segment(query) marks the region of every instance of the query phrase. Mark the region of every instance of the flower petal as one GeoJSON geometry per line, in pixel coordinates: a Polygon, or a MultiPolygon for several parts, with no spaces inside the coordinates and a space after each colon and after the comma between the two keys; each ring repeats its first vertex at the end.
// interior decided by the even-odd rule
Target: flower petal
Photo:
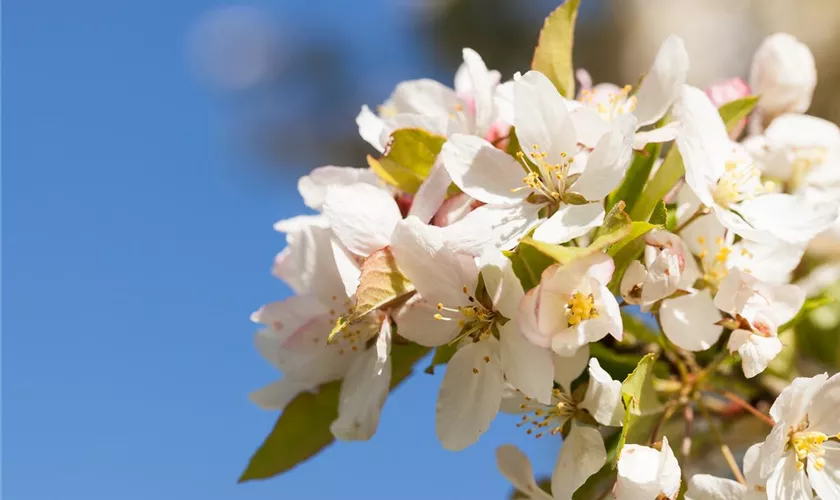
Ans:
{"type": "Polygon", "coordinates": [[[486,289],[491,299],[495,309],[508,318],[515,318],[518,307],[524,294],[522,286],[514,272],[511,260],[504,256],[500,250],[487,246],[479,258],[480,268],[486,289]]]}
{"type": "Polygon", "coordinates": [[[690,479],[686,496],[686,500],[742,500],[747,492],[747,487],[733,480],[721,478],[706,474],[696,474],[690,479]]]}
{"type": "Polygon", "coordinates": [[[670,122],[661,127],[646,131],[637,131],[633,140],[633,149],[638,150],[643,149],[648,143],[663,143],[672,141],[676,138],[680,130],[680,124],[676,122],[670,122]]]}
{"type": "Polygon", "coordinates": [[[539,312],[539,293],[540,287],[535,287],[526,293],[521,300],[518,310],[518,323],[522,333],[525,338],[538,347],[547,348],[551,346],[551,336],[549,332],[543,333],[539,326],[538,318],[539,312]]]}
{"type": "Polygon", "coordinates": [[[520,164],[512,157],[480,137],[455,133],[443,146],[441,153],[444,165],[452,180],[460,189],[472,197],[488,204],[508,206],[520,203],[531,191],[527,189],[513,190],[524,186],[523,181],[524,172],[520,164]]]}
{"type": "Polygon", "coordinates": [[[767,366],[779,353],[783,347],[781,341],[776,337],[765,337],[753,334],[744,330],[735,330],[730,338],[728,346],[729,350],[733,351],[737,350],[742,359],[742,368],[745,376],[748,378],[754,377],[765,370],[767,366]]]}
{"type": "Polygon", "coordinates": [[[538,226],[533,235],[534,239],[549,243],[564,243],[586,234],[591,230],[603,223],[605,214],[603,206],[599,203],[590,203],[582,205],[562,205],[559,210],[548,219],[538,226]]]}
{"type": "Polygon", "coordinates": [[[369,169],[351,167],[325,166],[314,169],[307,175],[300,178],[298,182],[298,189],[306,205],[315,210],[321,210],[328,187],[335,185],[344,185],[358,183],[365,183],[377,186],[378,180],[377,175],[369,169]]]}
{"type": "Polygon", "coordinates": [[[501,403],[503,378],[497,342],[492,338],[487,340],[474,343],[469,343],[459,349],[448,363],[438,397],[436,417],[436,433],[444,448],[453,451],[459,451],[473,444],[488,428],[498,412],[501,403]]]}
{"type": "Polygon", "coordinates": [[[534,345],[525,338],[519,330],[516,319],[512,319],[500,328],[500,345],[502,370],[509,382],[527,396],[545,404],[550,404],[554,369],[551,351],[534,345]]]}
{"type": "Polygon", "coordinates": [[[490,72],[480,55],[471,49],[465,47],[462,51],[464,63],[472,84],[471,88],[474,101],[475,117],[475,130],[477,135],[483,136],[489,128],[494,117],[494,90],[498,82],[498,77],[490,72]]]}
{"type": "Polygon", "coordinates": [[[558,383],[566,392],[571,392],[571,388],[572,382],[582,374],[588,363],[590,352],[588,343],[579,349],[571,356],[564,357],[554,354],[553,358],[554,362],[554,381],[558,383]]]}
{"type": "Polygon", "coordinates": [[[431,304],[420,296],[416,295],[403,305],[396,314],[395,320],[399,327],[399,335],[422,346],[432,347],[446,344],[453,340],[461,331],[456,321],[440,321],[435,319],[435,315],[439,312],[435,304],[431,304]]]}
{"type": "Polygon", "coordinates": [[[385,148],[380,138],[384,127],[382,119],[375,114],[364,104],[355,120],[359,131],[359,135],[379,152],[383,153],[385,148]]]}
{"type": "Polygon", "coordinates": [[[685,82],[689,67],[689,59],[681,38],[671,35],[663,43],[659,50],[651,68],[642,81],[636,94],[637,102],[634,113],[638,118],[639,126],[649,125],[659,120],[665,113],[678,96],[685,82]]]}
{"type": "Polygon", "coordinates": [[[444,167],[441,155],[438,155],[427,178],[421,185],[419,189],[412,199],[412,203],[408,213],[409,216],[415,216],[423,222],[428,223],[437,212],[445,201],[448,189],[452,182],[449,174],[444,167]]]}
{"type": "Polygon", "coordinates": [[[838,419],[837,410],[840,405],[840,374],[835,374],[819,387],[819,395],[811,400],[810,405],[807,410],[810,428],[818,431],[830,436],[840,434],[840,419],[838,419]]]}
{"type": "Polygon", "coordinates": [[[532,467],[528,458],[520,449],[513,445],[507,444],[499,447],[496,451],[496,455],[497,465],[502,475],[510,481],[516,489],[527,495],[528,499],[545,500],[552,500],[552,496],[540,489],[535,480],[532,467]]]}
{"type": "Polygon", "coordinates": [[[799,471],[796,466],[796,459],[792,453],[786,453],[778,463],[776,467],[767,479],[767,492],[768,500],[785,500],[789,499],[802,500],[813,500],[812,488],[804,471],[799,471]]]}
{"type": "Polygon", "coordinates": [[[564,441],[561,447],[555,467],[552,474],[551,488],[554,499],[571,499],[574,492],[585,483],[588,478],[600,470],[606,462],[607,455],[602,436],[597,429],[573,421],[569,435],[564,441]]]}
{"type": "Polygon", "coordinates": [[[348,185],[332,186],[328,188],[323,207],[323,212],[327,217],[334,232],[344,246],[353,253],[365,257],[388,245],[395,226],[402,218],[398,207],[391,194],[384,190],[365,183],[357,183],[348,185]]]}
{"type": "Polygon", "coordinates": [[[840,451],[833,442],[829,442],[828,452],[824,458],[825,462],[823,467],[818,470],[815,466],[814,460],[809,459],[807,463],[807,472],[810,485],[815,491],[818,497],[822,499],[840,498],[840,451]]]}
{"type": "Polygon", "coordinates": [[[519,204],[511,207],[485,205],[477,208],[456,222],[443,228],[444,237],[448,245],[457,252],[477,256],[481,253],[486,246],[491,245],[507,251],[519,244],[519,239],[538,223],[539,217],[539,206],[531,204],[519,204]]]}
{"type": "MultiPolygon", "coordinates": [[[[570,115],[575,127],[577,134],[577,138],[580,143],[589,148],[594,148],[601,138],[612,129],[612,124],[606,121],[593,106],[587,105],[577,105],[570,109],[570,115]]],[[[573,101],[570,105],[575,105],[573,101]]]]}
{"type": "Polygon", "coordinates": [[[634,132],[636,124],[633,115],[621,115],[613,124],[611,130],[600,139],[588,159],[581,175],[571,188],[575,192],[582,195],[586,199],[592,201],[599,201],[606,197],[623,179],[633,153],[634,132]]]}
{"type": "Polygon", "coordinates": [[[330,426],[331,433],[338,439],[346,441],[367,440],[372,437],[378,426],[380,414],[388,395],[391,376],[391,366],[390,357],[380,366],[377,349],[367,349],[353,364],[342,382],[339,400],[338,417],[330,426]]]}
{"type": "Polygon", "coordinates": [[[819,233],[831,226],[838,217],[838,206],[834,203],[815,203],[808,200],[803,196],[797,196],[779,193],[769,193],[745,201],[739,204],[738,211],[743,218],[757,231],[765,231],[786,242],[799,245],[804,245],[819,233]]]}
{"type": "Polygon", "coordinates": [[[719,339],[724,327],[714,324],[723,317],[715,306],[708,289],[694,293],[663,301],[660,311],[660,318],[663,330],[668,339],[681,348],[691,351],[701,351],[710,348],[719,339]]]}
{"type": "Polygon", "coordinates": [[[578,150],[575,129],[570,117],[565,100],[546,76],[536,71],[530,71],[514,81],[514,125],[523,151],[527,154],[536,146],[539,151],[547,154],[546,161],[556,163],[560,161],[562,153],[572,154],[578,150]]]}
{"type": "Polygon", "coordinates": [[[249,399],[263,409],[268,410],[282,410],[298,395],[302,392],[313,389],[312,385],[308,383],[284,378],[268,385],[249,394],[249,399]]]}
{"type": "Polygon", "coordinates": [[[590,377],[584,398],[580,406],[589,411],[598,423],[607,426],[622,426],[625,413],[621,398],[621,382],[613,379],[600,365],[596,358],[592,358],[589,362],[589,371],[590,377]]]}

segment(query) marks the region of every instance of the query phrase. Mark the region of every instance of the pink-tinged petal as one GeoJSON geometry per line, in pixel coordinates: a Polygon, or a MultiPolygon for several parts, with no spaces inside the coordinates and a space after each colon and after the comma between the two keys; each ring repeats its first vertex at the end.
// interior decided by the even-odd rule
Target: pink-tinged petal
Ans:
{"type": "Polygon", "coordinates": [[[306,205],[315,210],[321,210],[328,187],[335,185],[344,185],[357,183],[378,184],[378,177],[369,169],[351,167],[325,166],[314,169],[307,175],[300,178],[298,182],[298,189],[306,205]]]}
{"type": "Polygon", "coordinates": [[[534,239],[549,243],[564,243],[586,234],[603,223],[605,214],[603,206],[599,203],[591,203],[582,205],[562,205],[559,210],[548,219],[538,226],[533,235],[534,239]]]}
{"type": "Polygon", "coordinates": [[[464,192],[476,199],[489,204],[508,206],[519,203],[532,191],[528,189],[513,190],[524,186],[523,179],[525,174],[521,166],[513,157],[498,149],[482,138],[470,135],[454,134],[443,146],[441,153],[444,166],[455,184],[464,192]]]}
{"type": "Polygon", "coordinates": [[[526,339],[520,331],[515,319],[513,319],[500,328],[500,344],[502,369],[507,380],[525,395],[544,404],[550,404],[553,378],[553,363],[551,351],[534,345],[526,339]]]}
{"type": "Polygon", "coordinates": [[[559,499],[572,498],[572,494],[585,483],[588,478],[600,470],[606,462],[607,454],[601,434],[596,428],[580,424],[573,421],[568,437],[563,441],[552,475],[551,486],[553,497],[559,499]]]}
{"type": "Polygon", "coordinates": [[[611,130],[600,139],[586,162],[586,166],[577,181],[572,185],[571,189],[591,201],[599,201],[606,197],[623,179],[633,153],[634,132],[636,125],[634,117],[630,115],[621,115],[613,124],[611,130]]]}
{"type": "Polygon", "coordinates": [[[715,305],[708,290],[694,293],[663,301],[660,311],[660,319],[664,333],[671,342],[684,349],[691,351],[701,351],[709,348],[716,343],[724,329],[716,324],[722,317],[715,305]]]}
{"type": "Polygon", "coordinates": [[[432,167],[428,177],[423,183],[413,198],[411,207],[408,213],[409,216],[415,216],[423,222],[427,224],[438,211],[446,198],[447,191],[452,182],[450,177],[443,165],[441,156],[439,155],[432,167]]]}
{"type": "Polygon", "coordinates": [[[539,488],[534,478],[533,470],[530,462],[526,455],[514,445],[507,444],[499,447],[496,451],[497,466],[504,477],[508,479],[515,488],[525,494],[529,499],[536,500],[552,500],[552,496],[539,488]]]}
{"type": "Polygon", "coordinates": [[[499,410],[502,396],[503,374],[499,357],[498,342],[492,337],[488,340],[466,344],[457,351],[448,364],[438,397],[436,416],[436,433],[444,448],[453,451],[459,451],[473,444],[489,427],[499,410]]]}
{"type": "Polygon", "coordinates": [[[334,237],[327,218],[321,215],[306,215],[280,221],[275,224],[275,230],[286,233],[287,246],[276,257],[272,271],[274,275],[283,280],[298,294],[307,294],[316,295],[326,302],[334,295],[345,296],[341,276],[333,257],[331,245],[334,237]]]}
{"type": "Polygon", "coordinates": [[[464,63],[472,84],[472,96],[474,101],[476,134],[483,136],[489,128],[494,117],[494,91],[495,87],[498,83],[498,77],[490,72],[480,55],[472,49],[464,48],[462,52],[464,63]]]}
{"type": "Polygon", "coordinates": [[[365,183],[357,183],[343,186],[330,186],[326,195],[323,210],[334,232],[344,246],[353,253],[364,257],[388,245],[395,226],[402,218],[398,207],[391,194],[384,190],[365,183]]]}
{"type": "Polygon", "coordinates": [[[689,67],[689,60],[682,39],[671,34],[663,43],[659,50],[652,66],[648,73],[644,77],[636,94],[637,102],[634,114],[638,117],[639,127],[654,123],[660,119],[679,95],[685,82],[689,67]]]}
{"type": "Polygon", "coordinates": [[[561,153],[572,154],[578,149],[575,129],[570,117],[565,100],[546,76],[536,71],[530,71],[514,81],[514,124],[521,146],[527,155],[536,144],[538,150],[547,154],[546,162],[560,162],[561,153]]]}
{"type": "Polygon", "coordinates": [[[548,348],[551,344],[551,332],[543,333],[539,327],[537,318],[539,313],[539,287],[535,287],[526,293],[521,300],[518,311],[518,322],[523,336],[536,346],[543,348],[548,348]]]}

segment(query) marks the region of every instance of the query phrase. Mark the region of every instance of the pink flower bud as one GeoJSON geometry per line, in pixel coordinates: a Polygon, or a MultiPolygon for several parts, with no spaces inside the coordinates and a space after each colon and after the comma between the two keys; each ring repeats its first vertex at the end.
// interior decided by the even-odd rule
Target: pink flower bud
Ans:
{"type": "MultiPolygon", "coordinates": [[[[751,95],[751,91],[749,85],[742,79],[737,77],[715,83],[706,88],[705,92],[711,101],[716,107],[720,107],[725,104],[751,95]]],[[[747,122],[745,117],[732,132],[730,135],[734,139],[740,136],[747,122]]]]}

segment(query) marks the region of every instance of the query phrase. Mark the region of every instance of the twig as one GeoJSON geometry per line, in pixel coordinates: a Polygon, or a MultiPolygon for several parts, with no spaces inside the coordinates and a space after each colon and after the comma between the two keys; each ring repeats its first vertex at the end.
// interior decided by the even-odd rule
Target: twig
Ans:
{"type": "Polygon", "coordinates": [[[745,485],[747,484],[745,479],[738,466],[728,446],[724,442],[719,428],[717,424],[713,419],[704,405],[701,400],[698,400],[698,406],[713,433],[717,439],[720,445],[720,449],[723,456],[735,478],[740,484],[745,485]]]}
{"type": "Polygon", "coordinates": [[[711,390],[721,395],[730,401],[736,404],[772,427],[776,424],[773,419],[757,409],[748,402],[736,395],[728,391],[722,390],[715,388],[711,388],[711,390]]]}
{"type": "Polygon", "coordinates": [[[681,448],[681,452],[684,464],[687,464],[691,449],[694,417],[694,411],[691,404],[687,404],[684,408],[684,417],[685,429],[681,448]]]}
{"type": "Polygon", "coordinates": [[[700,217],[709,213],[708,209],[704,206],[701,205],[691,216],[678,226],[671,232],[675,234],[684,229],[688,225],[693,222],[700,217]]]}

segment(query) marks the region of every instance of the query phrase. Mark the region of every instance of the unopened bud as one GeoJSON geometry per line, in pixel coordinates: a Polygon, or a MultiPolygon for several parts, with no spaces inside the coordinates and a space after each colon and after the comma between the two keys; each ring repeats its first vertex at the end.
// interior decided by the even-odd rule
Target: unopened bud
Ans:
{"type": "MultiPolygon", "coordinates": [[[[713,104],[718,108],[733,101],[744,98],[752,94],[749,86],[742,78],[732,78],[730,79],[714,83],[705,89],[705,92],[713,104]]],[[[733,139],[739,137],[747,123],[746,116],[730,134],[733,139]]]]}
{"type": "Polygon", "coordinates": [[[759,107],[763,114],[766,124],[776,116],[787,112],[802,113],[809,108],[817,77],[814,58],[809,48],[788,33],[776,33],[766,38],[756,52],[753,59],[750,75],[750,86],[755,94],[760,96],[759,107]]]}

